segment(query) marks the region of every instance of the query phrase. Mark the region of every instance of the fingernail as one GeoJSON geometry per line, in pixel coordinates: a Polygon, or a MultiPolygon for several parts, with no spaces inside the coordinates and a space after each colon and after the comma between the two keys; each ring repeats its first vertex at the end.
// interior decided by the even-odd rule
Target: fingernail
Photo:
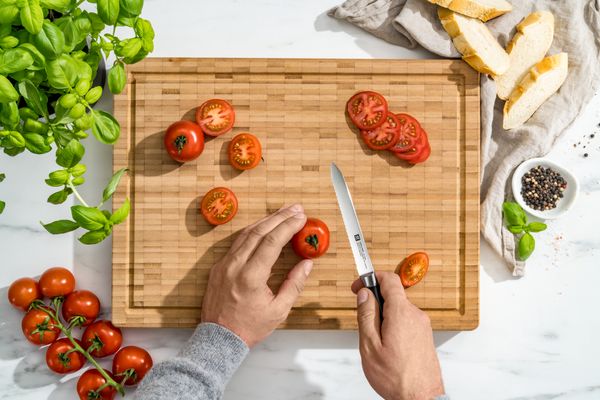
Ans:
{"type": "Polygon", "coordinates": [[[306,217],[304,213],[302,212],[300,212],[296,214],[293,217],[295,218],[302,219],[306,217]]]}
{"type": "Polygon", "coordinates": [[[303,265],[305,275],[308,277],[313,267],[313,261],[311,260],[306,260],[304,263],[304,267],[303,265]]]}
{"type": "Polygon", "coordinates": [[[364,303],[368,298],[368,294],[367,290],[362,289],[358,291],[357,298],[357,304],[360,305],[364,303]]]}
{"type": "Polygon", "coordinates": [[[289,209],[291,211],[298,212],[302,212],[303,210],[303,209],[302,205],[297,203],[290,206],[289,209]]]}

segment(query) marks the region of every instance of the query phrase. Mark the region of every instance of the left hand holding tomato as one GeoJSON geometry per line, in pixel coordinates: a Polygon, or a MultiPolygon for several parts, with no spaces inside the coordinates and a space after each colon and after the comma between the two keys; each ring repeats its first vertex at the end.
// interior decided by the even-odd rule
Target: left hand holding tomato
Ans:
{"type": "Polygon", "coordinates": [[[283,247],[289,242],[293,235],[302,229],[306,222],[306,217],[301,205],[297,204],[282,209],[244,229],[235,240],[226,256],[212,267],[206,292],[203,301],[201,318],[202,322],[211,322],[224,326],[236,334],[251,347],[263,340],[282,322],[286,319],[290,310],[301,291],[313,265],[311,260],[303,260],[290,270],[286,279],[282,284],[277,294],[272,293],[267,283],[273,265],[278,258],[283,247]]]}

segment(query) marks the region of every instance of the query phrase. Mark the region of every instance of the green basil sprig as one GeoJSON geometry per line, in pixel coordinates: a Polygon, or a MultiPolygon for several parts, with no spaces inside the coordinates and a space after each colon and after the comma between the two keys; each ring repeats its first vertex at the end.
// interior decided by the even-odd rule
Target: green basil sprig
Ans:
{"type": "Polygon", "coordinates": [[[527,217],[520,205],[514,202],[505,202],[503,205],[504,216],[507,223],[507,229],[512,233],[516,235],[521,235],[518,244],[517,252],[519,259],[524,261],[531,255],[535,248],[535,240],[531,232],[540,232],[546,230],[547,226],[546,224],[539,222],[533,222],[527,223],[527,217]]]}
{"type": "Polygon", "coordinates": [[[113,226],[122,223],[130,213],[130,203],[127,197],[124,202],[113,214],[107,210],[100,210],[101,206],[112,197],[122,177],[127,170],[123,168],[115,173],[103,191],[103,198],[102,203],[95,207],[87,205],[80,197],[75,186],[82,183],[77,183],[77,179],[82,179],[82,175],[87,170],[84,164],[77,164],[65,169],[52,172],[46,181],[49,186],[63,186],[62,190],[51,195],[48,201],[55,200],[63,202],[70,193],[74,193],[82,201],[82,205],[75,205],[71,207],[72,220],[58,220],[47,224],[41,223],[50,234],[61,234],[82,228],[88,231],[78,238],[81,243],[88,244],[95,244],[101,242],[112,233],[113,226]],[[51,199],[54,195],[57,199],[51,199]]]}

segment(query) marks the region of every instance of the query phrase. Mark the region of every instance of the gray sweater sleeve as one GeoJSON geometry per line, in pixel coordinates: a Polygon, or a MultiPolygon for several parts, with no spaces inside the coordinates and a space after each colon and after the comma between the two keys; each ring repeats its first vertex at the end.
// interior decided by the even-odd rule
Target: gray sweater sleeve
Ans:
{"type": "Polygon", "coordinates": [[[201,323],[176,358],[156,364],[140,384],[133,398],[140,400],[179,399],[199,399],[206,400],[221,399],[225,386],[246,356],[249,350],[245,342],[229,330],[219,325],[211,323],[201,323]]]}

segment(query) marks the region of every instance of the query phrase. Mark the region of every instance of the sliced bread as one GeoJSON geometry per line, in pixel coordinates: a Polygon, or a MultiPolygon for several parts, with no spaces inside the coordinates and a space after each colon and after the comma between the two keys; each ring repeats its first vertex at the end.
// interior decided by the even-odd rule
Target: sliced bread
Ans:
{"type": "Polygon", "coordinates": [[[510,61],[510,67],[505,73],[499,76],[494,76],[496,83],[498,96],[502,99],[507,99],[518,84],[529,70],[545,56],[551,45],[554,34],[554,18],[553,14],[547,11],[543,11],[530,14],[519,23],[516,28],[517,32],[509,43],[506,49],[509,55],[510,61]]]}
{"type": "Polygon", "coordinates": [[[465,16],[444,8],[438,6],[438,15],[443,26],[452,39],[455,46],[459,52],[463,55],[463,59],[470,65],[479,72],[496,75],[500,75],[507,71],[511,63],[509,57],[505,50],[498,43],[484,23],[477,19],[465,16]]]}
{"type": "Polygon", "coordinates": [[[494,18],[512,10],[512,5],[504,0],[427,0],[430,2],[467,16],[478,19],[484,22],[494,18]]]}
{"type": "Polygon", "coordinates": [[[545,58],[531,68],[512,93],[504,106],[504,114],[503,125],[504,129],[512,129],[520,126],[529,119],[542,104],[553,94],[557,91],[566,79],[568,71],[568,53],[560,53],[545,58]]]}

